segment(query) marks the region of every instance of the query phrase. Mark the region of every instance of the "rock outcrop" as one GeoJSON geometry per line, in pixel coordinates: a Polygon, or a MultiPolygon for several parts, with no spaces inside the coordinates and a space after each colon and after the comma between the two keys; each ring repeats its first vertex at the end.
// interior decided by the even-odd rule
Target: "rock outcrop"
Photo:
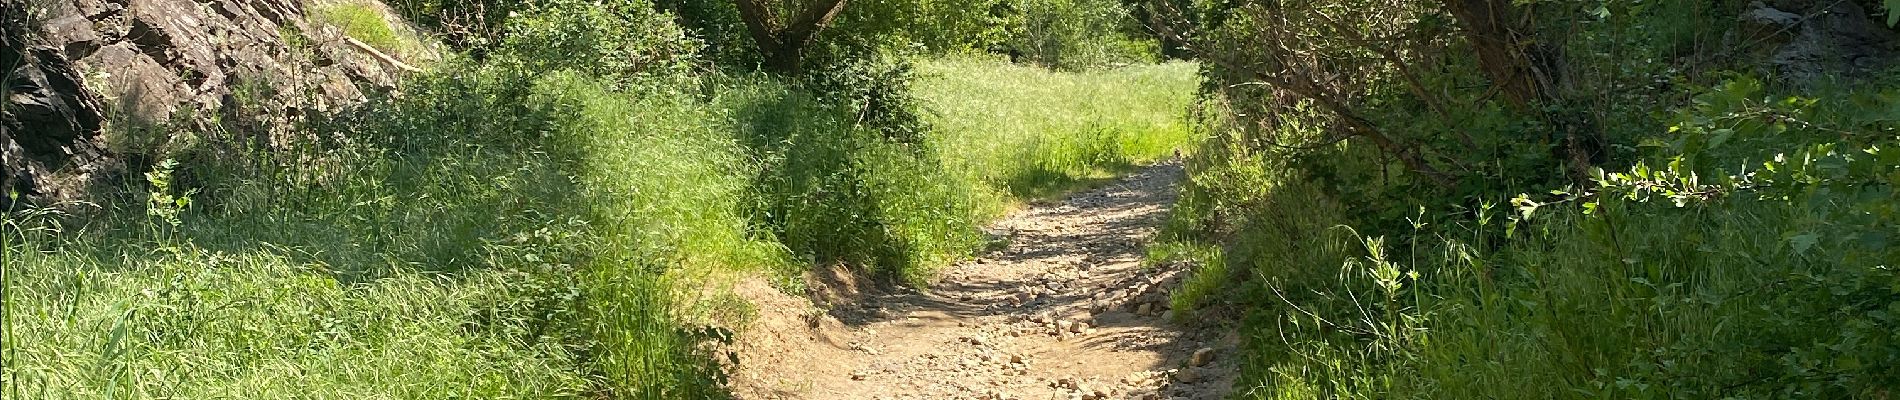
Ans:
{"type": "MultiPolygon", "coordinates": [[[[324,112],[363,101],[369,94],[393,89],[400,70],[361,48],[347,44],[341,30],[313,20],[306,0],[0,0],[0,8],[6,15],[0,61],[8,91],[0,108],[0,208],[11,208],[8,192],[39,203],[81,198],[89,187],[122,175],[137,152],[157,152],[174,132],[220,132],[223,140],[243,140],[270,145],[287,134],[287,121],[312,112],[324,112]]],[[[357,0],[364,6],[386,11],[386,7],[372,0],[357,0]]]]}
{"type": "Polygon", "coordinates": [[[1884,23],[1884,18],[1875,18],[1869,14],[1870,2],[1827,0],[1772,0],[1753,2],[1743,9],[1735,46],[1759,52],[1752,57],[1783,80],[1797,84],[1811,83],[1828,76],[1864,76],[1885,71],[1896,66],[1896,58],[1900,58],[1900,35],[1884,23]]]}

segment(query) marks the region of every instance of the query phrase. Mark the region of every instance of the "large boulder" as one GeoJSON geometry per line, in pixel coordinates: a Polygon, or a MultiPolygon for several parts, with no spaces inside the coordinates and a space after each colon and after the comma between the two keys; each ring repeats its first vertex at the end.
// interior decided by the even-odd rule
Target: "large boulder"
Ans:
{"type": "MultiPolygon", "coordinates": [[[[39,203],[82,198],[90,187],[140,167],[125,163],[165,155],[125,153],[160,152],[172,132],[224,132],[223,138],[270,146],[293,134],[291,120],[301,115],[326,112],[361,102],[374,93],[393,90],[400,69],[346,40],[341,30],[314,20],[305,0],[0,0],[5,16],[0,68],[13,67],[5,72],[7,93],[0,107],[0,208],[12,207],[9,192],[39,203]]],[[[350,0],[383,12],[388,23],[402,23],[375,0],[350,0]]]]}

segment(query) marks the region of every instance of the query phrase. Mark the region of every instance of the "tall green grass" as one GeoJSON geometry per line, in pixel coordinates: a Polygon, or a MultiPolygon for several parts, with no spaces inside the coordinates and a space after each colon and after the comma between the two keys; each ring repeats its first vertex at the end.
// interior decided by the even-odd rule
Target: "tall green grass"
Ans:
{"type": "Polygon", "coordinates": [[[159,398],[250,397],[283,398],[554,398],[605,395],[639,398],[716,397],[716,372],[679,327],[669,271],[769,257],[772,246],[747,240],[732,199],[745,180],[726,165],[739,157],[734,142],[721,139],[708,109],[681,94],[615,94],[561,73],[537,79],[499,69],[470,67],[412,81],[408,95],[315,123],[311,132],[351,132],[350,143],[312,141],[283,153],[243,153],[243,149],[206,148],[183,152],[178,175],[193,177],[200,191],[147,186],[152,193],[200,198],[187,207],[160,213],[174,202],[113,204],[56,235],[33,235],[9,252],[7,302],[9,384],[35,398],[159,398]]]}
{"type": "Polygon", "coordinates": [[[312,16],[316,21],[335,26],[348,36],[380,50],[393,53],[405,53],[411,51],[413,39],[406,40],[391,24],[384,14],[373,5],[356,0],[342,0],[320,5],[312,16]]]}
{"type": "Polygon", "coordinates": [[[1199,81],[1194,64],[1178,62],[1066,73],[984,59],[964,58],[922,63],[916,89],[929,121],[939,132],[932,138],[947,166],[962,179],[978,183],[983,211],[994,216],[1013,202],[1055,194],[1140,164],[1168,158],[1178,150],[1191,150],[1193,132],[1187,118],[1199,81]]]}

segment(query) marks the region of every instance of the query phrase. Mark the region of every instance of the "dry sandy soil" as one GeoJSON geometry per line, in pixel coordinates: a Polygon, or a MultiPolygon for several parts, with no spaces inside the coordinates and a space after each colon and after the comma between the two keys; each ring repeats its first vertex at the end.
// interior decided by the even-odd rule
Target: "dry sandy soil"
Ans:
{"type": "Polygon", "coordinates": [[[1105,187],[1074,194],[1060,203],[1038,204],[1006,217],[988,229],[1008,245],[947,269],[928,290],[859,288],[844,272],[812,277],[813,297],[831,305],[821,308],[805,297],[784,295],[761,281],[742,284],[737,291],[760,308],[760,318],[740,332],[732,386],[740,399],[1214,399],[1224,397],[1233,381],[1232,337],[1220,328],[1188,328],[1170,321],[1166,293],[1182,279],[1186,265],[1143,266],[1144,247],[1172,206],[1182,171],[1177,163],[1150,166],[1105,187]]]}

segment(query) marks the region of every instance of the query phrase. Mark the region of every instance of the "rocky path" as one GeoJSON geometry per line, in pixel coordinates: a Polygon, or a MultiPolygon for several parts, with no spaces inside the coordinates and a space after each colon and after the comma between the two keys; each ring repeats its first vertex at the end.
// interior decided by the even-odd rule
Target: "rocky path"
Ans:
{"type": "Polygon", "coordinates": [[[1145,246],[1175,201],[1175,185],[1184,175],[1178,163],[1148,167],[1111,185],[1074,195],[1059,204],[1038,205],[1013,214],[989,228],[1008,244],[980,258],[951,267],[927,294],[907,290],[863,297],[859,301],[804,315],[791,323],[770,315],[797,307],[786,299],[762,302],[763,324],[740,346],[741,368],[735,377],[735,388],[742,399],[1211,399],[1223,397],[1232,383],[1231,340],[1217,329],[1189,329],[1171,322],[1166,293],[1182,279],[1185,266],[1143,266],[1145,246]]]}

